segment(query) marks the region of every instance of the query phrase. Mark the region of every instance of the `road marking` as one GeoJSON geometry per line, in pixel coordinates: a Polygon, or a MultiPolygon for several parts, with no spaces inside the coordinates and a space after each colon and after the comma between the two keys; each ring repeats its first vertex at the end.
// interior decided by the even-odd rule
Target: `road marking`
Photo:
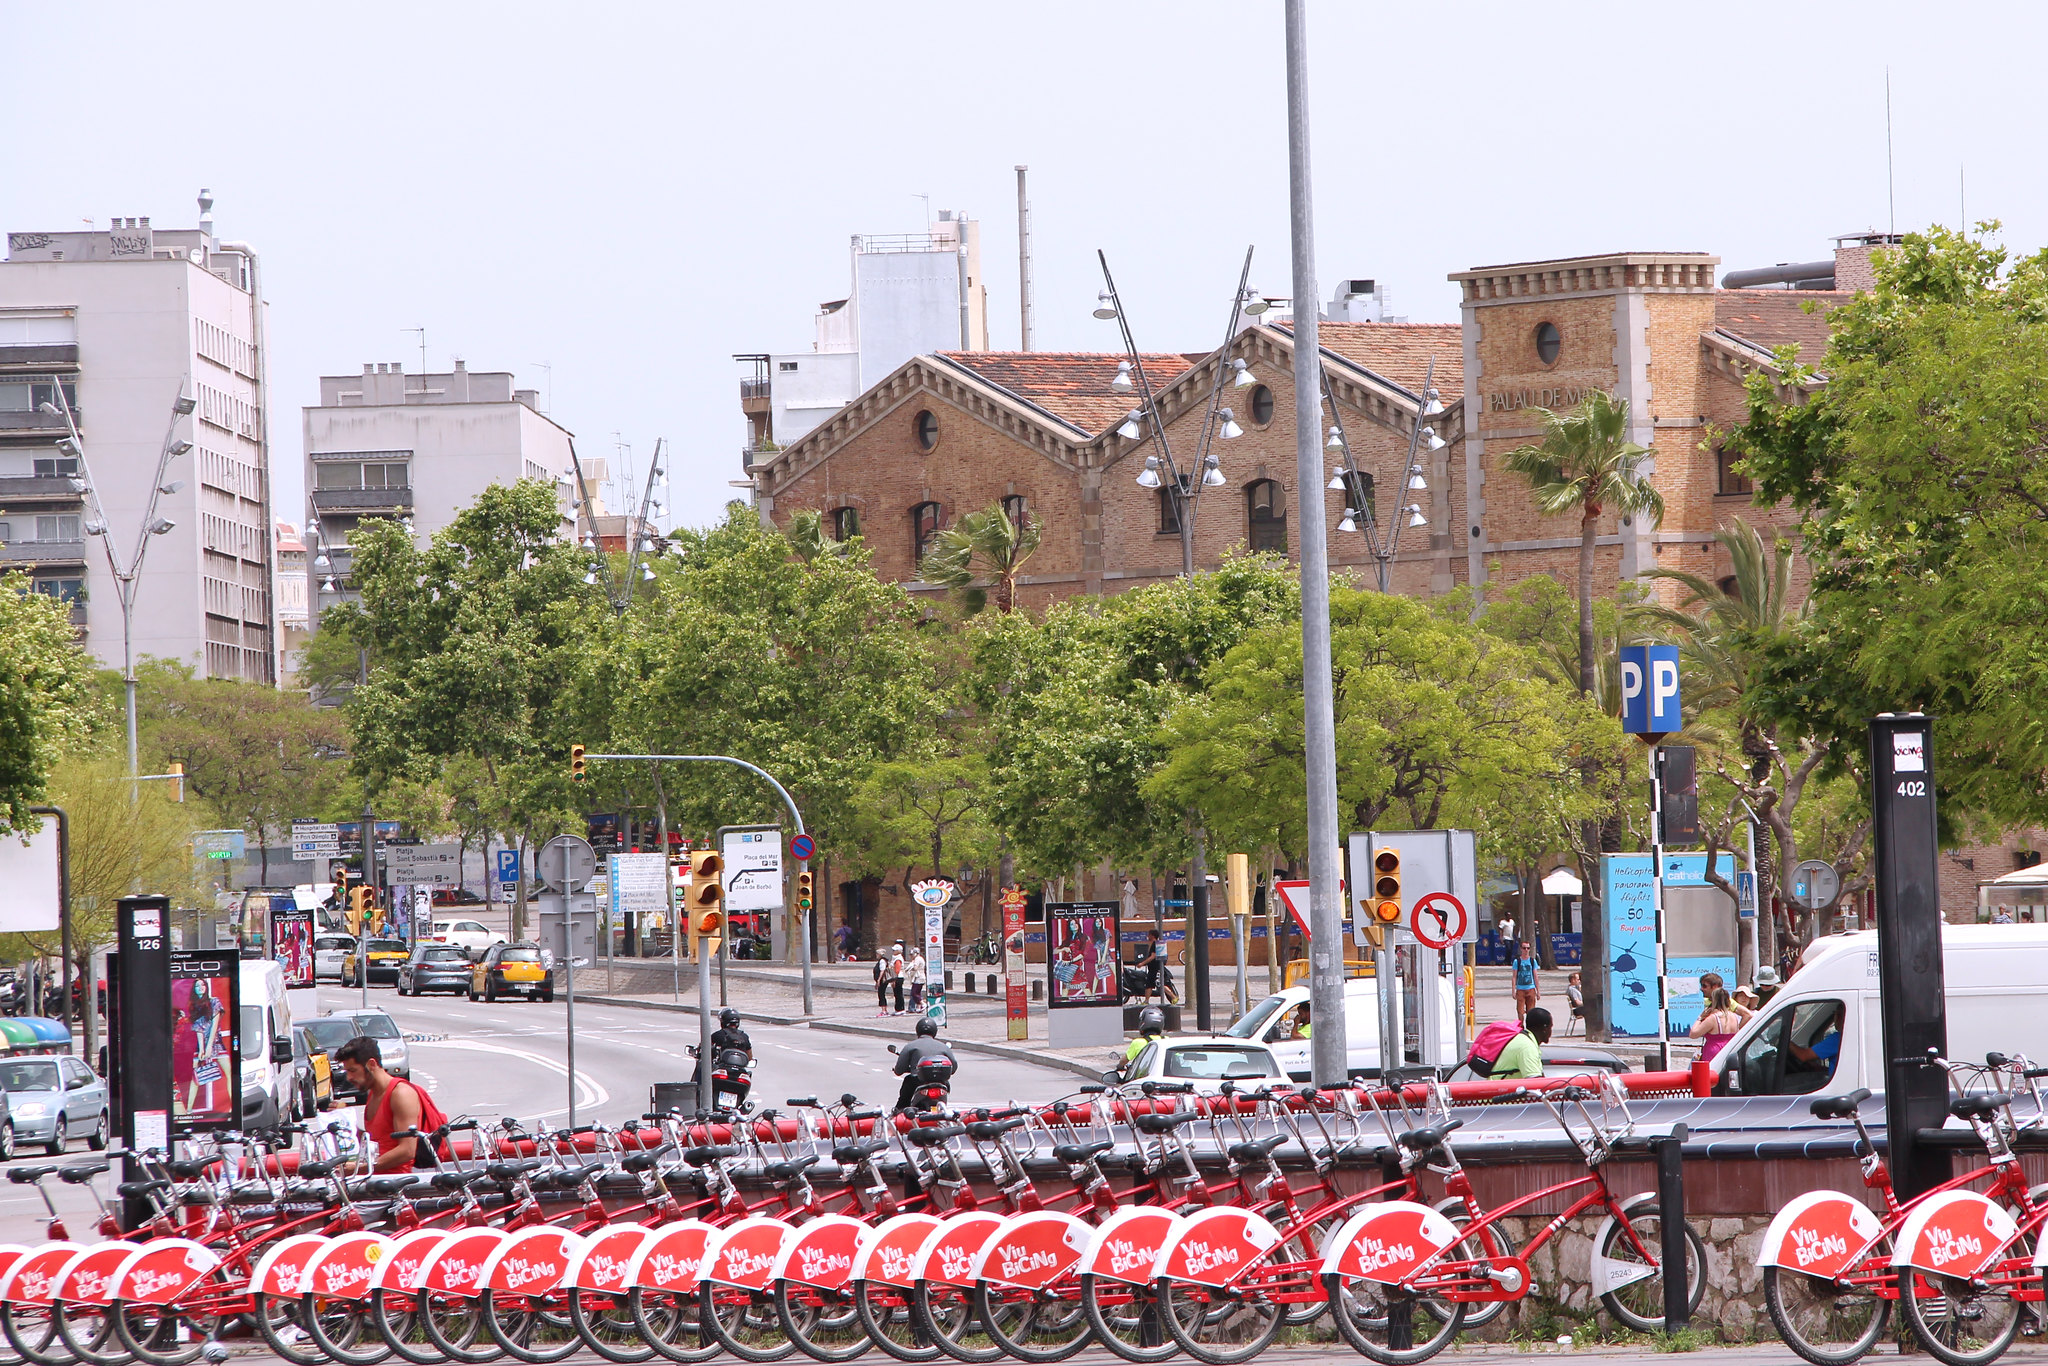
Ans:
{"type": "MultiPolygon", "coordinates": [[[[429,1047],[456,1048],[517,1058],[537,1065],[566,1078],[570,1075],[566,1064],[530,1052],[466,1040],[449,1040],[429,1047]]],[[[594,1108],[607,1104],[611,1099],[609,1092],[580,1068],[575,1079],[579,1094],[577,1103],[594,1108]]],[[[528,1117],[542,1119],[567,1113],[567,1105],[541,1112],[528,1117]]]]}

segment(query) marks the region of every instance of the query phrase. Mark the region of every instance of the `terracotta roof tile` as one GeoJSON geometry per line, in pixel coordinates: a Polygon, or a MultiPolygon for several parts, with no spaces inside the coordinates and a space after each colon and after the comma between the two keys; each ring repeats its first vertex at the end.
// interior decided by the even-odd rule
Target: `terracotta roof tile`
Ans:
{"type": "Polygon", "coordinates": [[[1851,292],[1771,290],[1722,290],[1715,294],[1716,325],[1768,351],[1787,344],[1799,344],[1802,362],[1810,366],[1820,363],[1828,341],[1827,312],[1856,296],[1851,292]],[[1810,301],[1819,305],[1811,314],[1803,306],[1810,301]]]}
{"type": "Polygon", "coordinates": [[[1323,348],[1413,392],[1420,392],[1431,359],[1435,361],[1434,384],[1447,403],[1456,400],[1463,392],[1463,344],[1460,324],[1355,323],[1324,321],[1318,324],[1318,338],[1323,348]]]}
{"type": "MultiPolygon", "coordinates": [[[[1000,352],[940,352],[939,356],[1094,436],[1113,425],[1136,405],[1135,392],[1118,394],[1109,388],[1124,353],[1000,352]]],[[[1156,393],[1201,358],[1172,353],[1142,353],[1141,358],[1147,377],[1156,393]]]]}

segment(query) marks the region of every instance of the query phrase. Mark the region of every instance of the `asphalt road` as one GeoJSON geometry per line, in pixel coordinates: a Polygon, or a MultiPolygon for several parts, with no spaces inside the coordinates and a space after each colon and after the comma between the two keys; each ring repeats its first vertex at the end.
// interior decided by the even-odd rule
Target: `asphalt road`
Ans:
{"type": "MultiPolygon", "coordinates": [[[[475,1004],[460,996],[400,997],[392,987],[371,987],[370,1003],[388,1010],[410,1037],[413,1075],[448,1115],[565,1124],[570,1106],[566,999],[560,992],[551,1005],[515,999],[475,1004]]],[[[695,1015],[578,1002],[576,1009],[576,1121],[618,1122],[647,1113],[652,1082],[689,1080],[695,1066],[686,1049],[698,1039],[695,1015]]],[[[748,1024],[756,1055],[753,1096],[758,1104],[778,1106],[791,1095],[835,1098],[848,1091],[877,1106],[893,1104],[897,1088],[886,1040],[796,1027],[748,1024]]],[[[1080,1081],[1069,1073],[964,1053],[954,1099],[963,1105],[1043,1101],[1071,1092],[1080,1081]]],[[[31,1187],[0,1183],[0,1241],[35,1243],[46,1238],[44,1203],[31,1187]]],[[[93,1241],[94,1205],[86,1191],[51,1180],[46,1182],[75,1239],[93,1241]]],[[[324,1010],[356,1009],[361,992],[324,984],[320,989],[324,1010]]],[[[78,1162],[94,1156],[77,1140],[65,1161],[78,1162]]],[[[10,1165],[52,1162],[37,1149],[10,1165]]]]}

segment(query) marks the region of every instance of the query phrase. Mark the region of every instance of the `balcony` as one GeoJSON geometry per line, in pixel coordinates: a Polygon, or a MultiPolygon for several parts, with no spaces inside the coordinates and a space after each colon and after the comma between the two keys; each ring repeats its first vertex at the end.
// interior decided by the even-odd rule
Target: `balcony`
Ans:
{"type": "Polygon", "coordinates": [[[368,489],[314,489],[311,494],[313,506],[320,513],[355,513],[364,515],[410,513],[413,507],[413,492],[409,487],[368,489]]]}
{"type": "MultiPolygon", "coordinates": [[[[62,415],[44,413],[36,409],[0,409],[0,431],[37,433],[46,432],[61,436],[69,432],[62,415]]],[[[82,431],[86,425],[82,411],[74,407],[71,415],[82,431]]]]}
{"type": "Polygon", "coordinates": [[[11,506],[32,502],[67,502],[78,505],[82,495],[71,488],[71,476],[53,475],[18,475],[14,476],[0,476],[0,506],[11,506]]]}
{"type": "Polygon", "coordinates": [[[12,541],[0,545],[0,566],[85,564],[86,541],[81,538],[69,540],[32,540],[12,541]]]}
{"type": "Polygon", "coordinates": [[[79,349],[76,342],[55,344],[18,344],[0,345],[0,368],[17,367],[34,367],[43,371],[53,366],[77,366],[79,362],[79,349]]]}
{"type": "Polygon", "coordinates": [[[87,605],[83,600],[73,599],[69,605],[69,619],[71,624],[82,630],[87,626],[87,605]]]}
{"type": "Polygon", "coordinates": [[[740,383],[741,396],[743,401],[756,399],[765,400],[771,396],[771,381],[765,378],[743,379],[740,383]]]}

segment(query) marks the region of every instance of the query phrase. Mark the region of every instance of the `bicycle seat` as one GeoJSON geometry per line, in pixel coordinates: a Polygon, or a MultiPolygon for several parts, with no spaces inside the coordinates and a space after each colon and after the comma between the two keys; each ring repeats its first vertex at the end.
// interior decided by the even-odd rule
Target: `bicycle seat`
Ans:
{"type": "Polygon", "coordinates": [[[302,1177],[317,1179],[331,1175],[346,1159],[331,1159],[326,1161],[302,1162],[297,1166],[297,1174],[302,1177]]]}
{"type": "Polygon", "coordinates": [[[966,1132],[966,1128],[962,1125],[952,1124],[925,1128],[914,1128],[907,1131],[904,1136],[906,1141],[916,1146],[925,1147],[937,1146],[966,1132]]]}
{"type": "Polygon", "coordinates": [[[636,1173],[648,1170],[659,1164],[665,1157],[673,1155],[676,1149],[674,1144],[666,1144],[658,1149],[641,1151],[630,1154],[619,1163],[623,1170],[636,1173]]]}
{"type": "Polygon", "coordinates": [[[217,1159],[209,1158],[166,1161],[162,1166],[173,1175],[181,1179],[190,1180],[199,1177],[217,1159]]]}
{"type": "Polygon", "coordinates": [[[834,1148],[832,1155],[834,1160],[845,1166],[853,1166],[873,1155],[886,1149],[889,1145],[886,1140],[876,1140],[870,1142],[842,1145],[834,1148]]]}
{"type": "Polygon", "coordinates": [[[32,1184],[61,1169],[54,1164],[50,1165],[12,1168],[7,1173],[9,1181],[20,1184],[32,1184]]]}
{"type": "Polygon", "coordinates": [[[2013,1099],[2008,1093],[1995,1092],[1963,1096],[1952,1100],[1949,1106],[1950,1113],[1960,1119],[1991,1119],[2013,1099]]]}
{"type": "Polygon", "coordinates": [[[1872,1093],[1868,1088],[1860,1088],[1855,1091],[1841,1096],[1816,1098],[1810,1104],[1810,1111],[1817,1119],[1846,1119],[1856,1114],[1862,1102],[1868,1099],[1872,1093]]]}
{"type": "Polygon", "coordinates": [[[438,1171],[431,1176],[431,1183],[434,1188],[442,1190],[454,1190],[472,1187],[494,1179],[488,1171],[438,1171]]]}
{"type": "Polygon", "coordinates": [[[1184,1111],[1166,1114],[1150,1114],[1138,1117],[1135,1121],[1135,1126],[1142,1132],[1153,1134],[1163,1134],[1181,1125],[1192,1122],[1199,1118],[1199,1114],[1193,1111],[1184,1111]]]}
{"type": "Polygon", "coordinates": [[[763,1175],[770,1180],[786,1180],[796,1177],[821,1160],[818,1155],[814,1154],[792,1160],[771,1164],[764,1168],[763,1175]]]}
{"type": "Polygon", "coordinates": [[[489,1164],[485,1170],[494,1180],[509,1181],[537,1170],[550,1164],[548,1159],[536,1157],[509,1162],[500,1162],[489,1164]]]}
{"type": "Polygon", "coordinates": [[[1017,1117],[998,1121],[985,1121],[972,1123],[967,1126],[967,1131],[970,1137],[979,1142],[993,1141],[1005,1133],[1025,1125],[1029,1122],[1028,1117],[1017,1117]]]}
{"type": "Polygon", "coordinates": [[[1280,1147],[1291,1140],[1291,1134],[1276,1134],[1265,1138],[1231,1145],[1227,1150],[1228,1157],[1235,1162],[1245,1162],[1263,1160],[1280,1147]]]}
{"type": "Polygon", "coordinates": [[[61,1181],[72,1184],[81,1184],[100,1174],[110,1171],[111,1164],[107,1159],[75,1164],[58,1169],[57,1173],[61,1181]]]}
{"type": "Polygon", "coordinates": [[[1056,1146],[1053,1151],[1054,1158],[1070,1165],[1082,1163],[1102,1153],[1113,1150],[1116,1146],[1114,1141],[1105,1140],[1082,1144],[1070,1144],[1056,1146]]]}
{"type": "Polygon", "coordinates": [[[1453,1119],[1440,1124],[1402,1133],[1397,1138],[1397,1142],[1405,1147],[1416,1150],[1440,1147],[1452,1131],[1462,1127],[1463,1120],[1453,1119]]]}
{"type": "Polygon", "coordinates": [[[729,1145],[691,1147],[684,1155],[685,1161],[693,1166],[703,1167],[717,1161],[737,1155],[739,1151],[737,1147],[729,1145]]]}
{"type": "Polygon", "coordinates": [[[116,1194],[129,1198],[144,1196],[155,1191],[170,1189],[173,1183],[168,1180],[158,1179],[120,1183],[116,1188],[116,1194]]]}

